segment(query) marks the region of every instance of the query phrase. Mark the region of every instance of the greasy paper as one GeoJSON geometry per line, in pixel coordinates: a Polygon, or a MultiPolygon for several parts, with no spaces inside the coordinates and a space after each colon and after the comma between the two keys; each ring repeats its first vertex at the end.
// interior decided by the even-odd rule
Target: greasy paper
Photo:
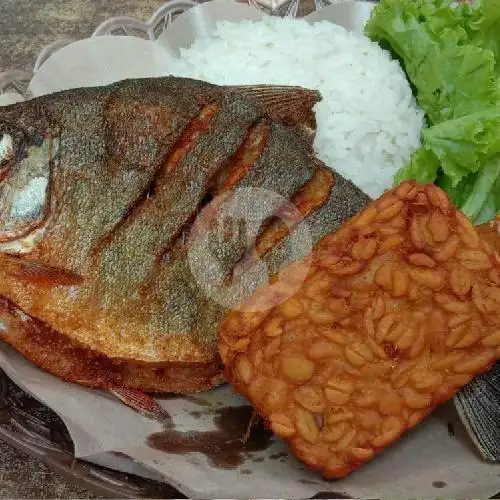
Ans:
{"type": "MultiPolygon", "coordinates": [[[[346,479],[328,482],[306,469],[286,452],[286,445],[276,437],[267,449],[253,453],[233,470],[215,466],[201,453],[173,454],[153,449],[146,443],[149,435],[165,431],[162,424],[137,414],[107,394],[66,383],[36,368],[9,347],[0,344],[0,365],[14,381],[52,409],[64,420],[74,441],[76,456],[100,464],[168,482],[191,498],[249,498],[305,498],[329,491],[330,496],[347,495],[355,497],[411,496],[420,497],[487,497],[500,491],[500,467],[483,462],[465,433],[451,404],[439,410],[379,457],[346,479]],[[116,458],[111,452],[121,452],[133,458],[134,462],[116,458]],[[450,435],[450,424],[455,431],[450,435]]],[[[194,8],[178,18],[155,43],[128,37],[99,37],[74,43],[53,54],[36,73],[30,85],[30,90],[35,96],[69,88],[105,84],[125,78],[167,75],[170,58],[178,56],[180,48],[189,46],[197,34],[210,33],[218,20],[260,19],[263,14],[247,6],[227,1],[218,0],[194,8]]],[[[195,396],[159,399],[160,404],[172,415],[175,431],[200,433],[215,430],[214,418],[221,408],[234,407],[245,404],[227,385],[216,390],[195,396]]],[[[349,3],[330,6],[309,16],[311,21],[326,20],[338,23],[351,30],[361,31],[372,7],[369,3],[349,3]]],[[[6,104],[9,97],[4,97],[0,104],[6,104]]]]}

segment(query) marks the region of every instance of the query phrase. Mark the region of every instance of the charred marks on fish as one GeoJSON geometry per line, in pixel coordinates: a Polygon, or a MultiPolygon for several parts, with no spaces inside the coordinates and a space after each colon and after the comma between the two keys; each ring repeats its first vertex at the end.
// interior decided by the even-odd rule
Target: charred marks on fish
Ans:
{"type": "Polygon", "coordinates": [[[106,245],[118,234],[124,231],[140,212],[150,205],[164,185],[168,184],[168,180],[169,174],[179,166],[186,158],[196,145],[197,141],[203,133],[206,133],[209,128],[210,123],[217,113],[219,106],[215,103],[211,103],[202,108],[197,116],[190,121],[182,132],[171,150],[167,153],[167,157],[159,163],[159,166],[149,184],[140,196],[130,204],[129,208],[115,225],[99,242],[94,249],[94,254],[99,254],[106,245]]]}
{"type": "Polygon", "coordinates": [[[280,244],[289,233],[296,227],[325,204],[335,184],[335,177],[332,171],[318,161],[316,170],[310,181],[303,186],[291,199],[290,203],[278,208],[274,217],[270,217],[263,225],[262,229],[256,239],[255,245],[237,264],[234,268],[230,279],[234,279],[246,272],[256,260],[263,258],[267,253],[280,244]]]}
{"type": "MultiPolygon", "coordinates": [[[[247,131],[245,138],[239,148],[224,164],[205,179],[203,186],[196,185],[199,201],[192,211],[181,216],[184,220],[173,234],[156,244],[160,249],[152,274],[163,264],[171,265],[177,258],[189,251],[189,241],[197,234],[208,231],[207,214],[212,215],[218,211],[226,198],[230,200],[234,189],[261,158],[270,134],[270,124],[266,118],[260,117],[247,131]],[[198,215],[205,210],[205,218],[198,215]]],[[[217,109],[216,105],[208,105],[201,112],[186,128],[167,159],[166,164],[156,176],[153,184],[149,186],[144,195],[97,247],[100,251],[115,236],[130,225],[137,218],[151,212],[153,205],[158,203],[159,187],[167,184],[166,173],[175,171],[191,153],[202,133],[207,132],[217,109]],[[147,209],[147,204],[151,204],[151,210],[147,209]]],[[[280,228],[280,231],[273,231],[277,239],[271,243],[276,244],[288,234],[290,228],[280,228]]],[[[325,201],[321,200],[312,207],[304,207],[307,215],[325,201]]],[[[141,288],[148,289],[149,283],[147,279],[141,288]]],[[[331,188],[331,182],[326,189],[328,195],[331,188]]],[[[195,189],[190,183],[188,191],[195,189]]],[[[307,200],[300,200],[303,204],[307,204],[307,200]]],[[[165,209],[172,210],[170,205],[165,209]]]]}
{"type": "Polygon", "coordinates": [[[196,239],[209,232],[221,244],[231,244],[236,247],[244,247],[242,256],[232,264],[223,281],[226,286],[230,285],[277,246],[298,226],[308,217],[317,211],[327,200],[331,193],[335,183],[335,177],[332,171],[319,161],[315,161],[315,169],[310,179],[287,201],[275,206],[264,220],[258,222],[258,227],[249,228],[246,220],[223,217],[224,212],[232,212],[231,208],[224,209],[238,203],[243,204],[243,196],[238,197],[238,186],[248,173],[252,172],[255,166],[260,160],[269,139],[270,128],[267,122],[259,121],[250,128],[245,141],[236,153],[221,170],[215,179],[217,189],[213,195],[214,199],[201,210],[188,236],[185,237],[188,228],[181,234],[181,241],[177,240],[175,248],[163,255],[163,262],[170,264],[180,255],[185,254],[196,239]]]}
{"type": "MultiPolygon", "coordinates": [[[[232,201],[236,187],[254,167],[259,160],[267,144],[270,132],[270,125],[267,119],[259,118],[249,127],[244,140],[234,153],[211,175],[206,179],[201,187],[192,182],[188,185],[188,190],[198,190],[199,202],[193,210],[180,212],[173,214],[183,221],[177,230],[157,255],[156,263],[149,277],[140,288],[140,294],[146,296],[151,285],[150,281],[155,279],[156,275],[155,270],[164,265],[171,265],[178,259],[186,255],[196,238],[209,233],[217,232],[216,236],[221,236],[219,231],[220,225],[214,228],[214,222],[217,222],[224,204],[232,201]]],[[[207,131],[216,109],[212,107],[209,113],[202,111],[203,119],[197,117],[195,127],[189,124],[166,163],[175,162],[176,167],[185,159],[193,148],[195,139],[199,138],[202,130],[207,131]],[[183,150],[183,158],[179,157],[177,150],[183,150]]],[[[154,200],[156,189],[150,194],[154,200]]],[[[231,235],[238,238],[235,232],[231,235]]]]}
{"type": "Polygon", "coordinates": [[[190,214],[186,222],[169,246],[162,254],[160,258],[164,263],[170,264],[189,250],[190,241],[213,228],[213,222],[224,202],[231,198],[231,192],[254,166],[259,159],[267,143],[270,131],[270,127],[266,120],[259,120],[249,128],[246,138],[235,153],[225,163],[208,181],[203,190],[203,196],[195,211],[190,214]]]}
{"type": "Polygon", "coordinates": [[[204,432],[181,432],[170,429],[150,435],[145,442],[152,448],[172,454],[201,453],[207,457],[211,465],[218,468],[233,469],[243,464],[251,452],[266,450],[273,442],[272,433],[261,424],[254,425],[245,441],[245,437],[249,422],[253,417],[253,409],[249,406],[239,406],[235,407],[227,407],[217,410],[214,419],[215,430],[204,432]]]}

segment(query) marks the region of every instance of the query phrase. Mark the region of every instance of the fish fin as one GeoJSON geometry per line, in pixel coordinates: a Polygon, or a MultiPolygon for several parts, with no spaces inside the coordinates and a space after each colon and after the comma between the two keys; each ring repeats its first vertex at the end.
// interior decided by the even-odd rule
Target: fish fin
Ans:
{"type": "Polygon", "coordinates": [[[61,285],[68,286],[79,284],[83,282],[83,277],[71,271],[60,268],[47,265],[39,262],[26,260],[14,255],[6,254],[0,254],[0,265],[8,272],[25,281],[42,285],[57,286],[61,285]]]}
{"type": "Polygon", "coordinates": [[[477,377],[460,391],[455,398],[454,403],[461,420],[465,427],[469,436],[485,460],[489,462],[500,463],[500,363],[497,363],[491,371],[477,377]]]}
{"type": "Polygon", "coordinates": [[[308,143],[312,144],[314,140],[317,125],[314,111],[313,110],[314,105],[321,100],[320,92],[300,87],[264,85],[248,85],[246,86],[233,86],[229,87],[231,90],[257,101],[266,109],[269,116],[273,121],[281,122],[290,127],[304,139],[308,143]]]}
{"type": "Polygon", "coordinates": [[[148,416],[164,423],[171,423],[171,418],[168,412],[161,407],[151,396],[139,390],[121,387],[113,387],[107,390],[114,396],[126,405],[144,416],[148,416]]]}
{"type": "Polygon", "coordinates": [[[285,122],[290,125],[304,123],[308,118],[315,104],[321,100],[321,96],[318,91],[307,89],[301,87],[285,86],[263,85],[243,85],[229,87],[231,90],[250,98],[258,101],[268,112],[270,116],[274,119],[285,122]]]}

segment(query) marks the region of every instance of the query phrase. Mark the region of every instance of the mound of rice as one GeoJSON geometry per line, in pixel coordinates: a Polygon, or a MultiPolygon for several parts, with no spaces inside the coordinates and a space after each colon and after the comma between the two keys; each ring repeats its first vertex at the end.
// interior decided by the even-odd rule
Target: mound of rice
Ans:
{"type": "Polygon", "coordinates": [[[220,22],[212,35],[197,39],[191,47],[182,51],[181,56],[168,71],[175,75],[200,79],[217,84],[272,84],[297,85],[321,91],[323,101],[316,106],[318,129],[315,145],[316,153],[327,165],[351,180],[373,198],[392,185],[394,174],[409,161],[410,155],[420,146],[420,132],[424,122],[423,112],[418,108],[406,78],[398,62],[394,61],[388,53],[362,35],[351,33],[330,22],[320,22],[312,25],[302,20],[267,17],[264,21],[220,22]]]}

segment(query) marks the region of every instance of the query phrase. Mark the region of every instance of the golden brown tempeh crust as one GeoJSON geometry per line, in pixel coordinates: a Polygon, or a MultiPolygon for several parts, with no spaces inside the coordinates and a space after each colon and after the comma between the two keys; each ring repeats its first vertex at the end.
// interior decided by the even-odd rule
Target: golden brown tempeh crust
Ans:
{"type": "MultiPolygon", "coordinates": [[[[371,459],[430,413],[435,406],[448,400],[475,376],[488,370],[500,356],[500,258],[498,252],[483,241],[466,217],[455,209],[445,193],[435,186],[406,182],[384,194],[335,233],[323,238],[314,249],[309,276],[297,294],[271,310],[253,313],[234,310],[223,321],[219,335],[219,349],[227,378],[239,393],[250,400],[275,433],[287,440],[294,455],[329,478],[342,478],[371,459]]],[[[247,304],[265,304],[268,291],[264,286],[247,304]]]]}

